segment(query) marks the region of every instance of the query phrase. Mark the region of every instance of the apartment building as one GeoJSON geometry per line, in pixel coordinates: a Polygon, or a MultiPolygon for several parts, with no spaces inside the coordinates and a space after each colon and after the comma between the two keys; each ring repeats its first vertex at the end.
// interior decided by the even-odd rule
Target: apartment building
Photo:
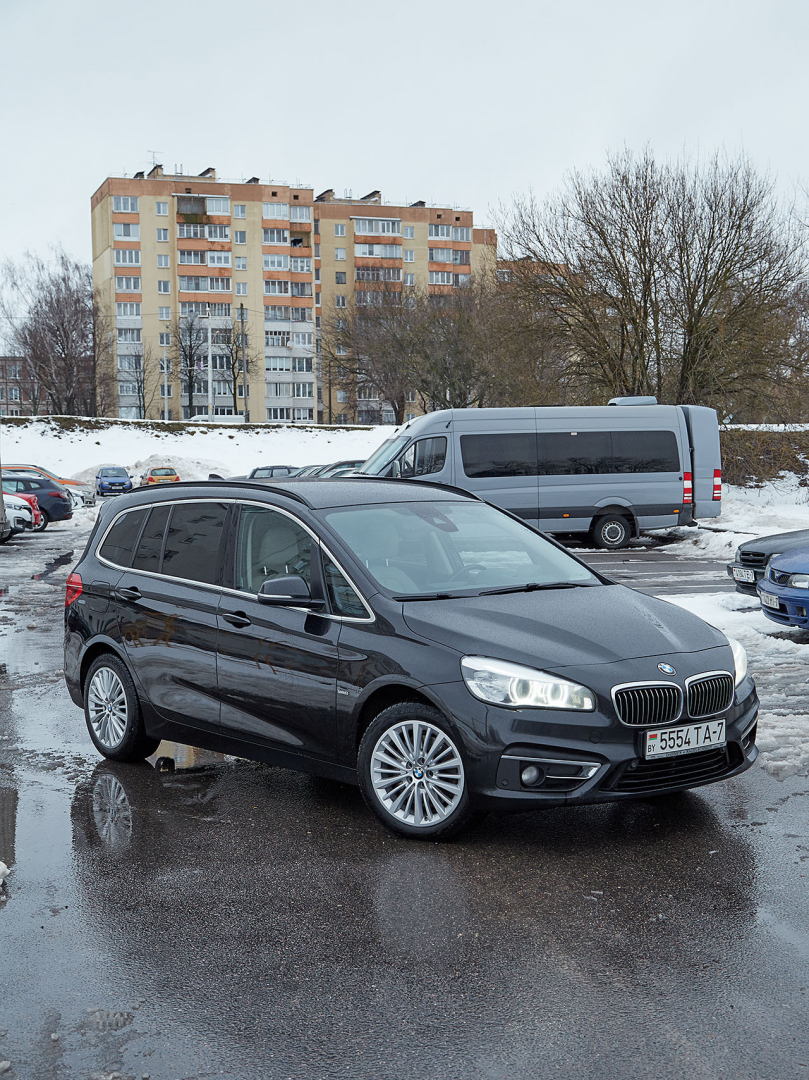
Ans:
{"type": "MultiPolygon", "coordinates": [[[[314,188],[260,183],[257,177],[241,183],[218,181],[213,167],[195,176],[166,173],[159,164],[131,178],[107,178],[91,198],[94,284],[110,317],[112,378],[117,389],[117,416],[176,419],[208,414],[210,402],[215,416],[243,413],[250,421],[350,423],[392,422],[392,412],[373,386],[361,386],[353,395],[321,379],[319,365],[321,327],[344,308],[373,303],[375,291],[420,286],[432,293],[464,287],[472,275],[496,271],[496,236],[493,230],[474,228],[472,212],[418,202],[405,206],[385,205],[378,190],[358,199],[337,197],[331,188],[314,198],[314,188]],[[208,334],[213,375],[209,399],[208,334]]],[[[422,412],[413,392],[412,416],[422,412]]]]}
{"type": "Polygon", "coordinates": [[[114,373],[117,383],[118,417],[181,419],[209,413],[209,352],[213,414],[221,417],[242,412],[249,421],[317,421],[313,250],[313,189],[248,180],[240,183],[219,182],[212,167],[198,175],[168,174],[157,164],[148,174],[140,173],[131,178],[107,178],[91,198],[94,284],[110,317],[114,373]]]}
{"type": "MultiPolygon", "coordinates": [[[[431,206],[422,201],[397,206],[385,204],[378,189],[359,199],[337,197],[331,188],[315,198],[315,287],[319,295],[321,325],[330,326],[344,308],[370,306],[379,290],[416,288],[438,295],[468,285],[472,275],[496,274],[496,234],[494,230],[474,228],[473,211],[431,206]]],[[[372,385],[359,386],[354,393],[327,384],[322,389],[324,423],[393,423],[393,411],[372,385]]],[[[407,419],[421,414],[423,410],[414,390],[407,419]]]]}
{"type": "Polygon", "coordinates": [[[0,417],[13,416],[28,416],[46,411],[40,402],[33,401],[32,381],[28,374],[24,358],[17,356],[0,356],[0,417]]]}

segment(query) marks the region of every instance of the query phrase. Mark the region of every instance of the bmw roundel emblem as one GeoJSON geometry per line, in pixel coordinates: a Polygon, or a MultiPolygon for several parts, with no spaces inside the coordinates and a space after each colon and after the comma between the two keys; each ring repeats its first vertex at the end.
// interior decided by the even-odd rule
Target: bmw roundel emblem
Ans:
{"type": "Polygon", "coordinates": [[[676,671],[674,667],[668,664],[664,663],[658,663],[658,668],[661,672],[667,675],[672,676],[676,675],[676,671]]]}

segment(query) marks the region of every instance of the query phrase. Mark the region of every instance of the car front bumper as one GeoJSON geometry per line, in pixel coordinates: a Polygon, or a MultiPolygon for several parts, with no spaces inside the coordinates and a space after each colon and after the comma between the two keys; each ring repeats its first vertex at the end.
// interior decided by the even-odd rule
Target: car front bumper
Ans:
{"type": "Polygon", "coordinates": [[[726,569],[728,574],[734,581],[737,591],[748,595],[757,596],[757,584],[763,577],[766,570],[762,567],[752,567],[735,562],[727,565],[726,569]],[[753,581],[747,581],[739,580],[738,575],[740,571],[753,574],[753,581]]]}
{"type": "Polygon", "coordinates": [[[774,597],[778,600],[778,609],[770,608],[761,602],[761,610],[768,619],[784,626],[809,627],[809,591],[779,586],[765,578],[760,583],[757,591],[760,601],[763,594],[774,597]]]}

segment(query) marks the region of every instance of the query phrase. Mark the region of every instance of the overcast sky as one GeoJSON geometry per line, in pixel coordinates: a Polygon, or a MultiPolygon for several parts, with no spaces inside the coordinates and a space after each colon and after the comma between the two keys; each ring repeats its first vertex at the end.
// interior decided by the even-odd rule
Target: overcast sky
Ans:
{"type": "Polygon", "coordinates": [[[474,209],[476,223],[490,224],[497,204],[532,187],[539,196],[559,186],[568,170],[600,167],[610,149],[651,147],[660,157],[744,150],[760,169],[774,173],[785,192],[809,176],[809,142],[806,137],[809,5],[805,0],[679,0],[663,4],[652,0],[431,0],[277,3],[273,0],[185,0],[0,0],[2,170],[0,255],[20,260],[27,249],[44,255],[59,242],[74,256],[91,258],[89,198],[105,177],[150,168],[153,150],[168,171],[181,164],[191,174],[213,165],[221,177],[297,182],[359,196],[380,187],[386,200],[444,202],[474,209]]]}

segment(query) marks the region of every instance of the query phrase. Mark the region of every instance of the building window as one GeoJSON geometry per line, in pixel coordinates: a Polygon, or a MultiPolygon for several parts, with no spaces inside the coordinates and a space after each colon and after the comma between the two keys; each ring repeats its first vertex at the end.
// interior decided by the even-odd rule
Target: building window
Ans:
{"type": "Polygon", "coordinates": [[[428,233],[429,238],[442,238],[449,239],[451,238],[452,230],[451,226],[442,224],[433,224],[429,224],[428,233]]]}
{"type": "Polygon", "coordinates": [[[293,281],[291,284],[291,295],[299,297],[311,297],[313,294],[312,282],[305,282],[293,281]]]}
{"type": "Polygon", "coordinates": [[[430,262],[438,262],[451,263],[453,260],[453,250],[449,248],[428,248],[428,257],[430,262]]]}
{"type": "Polygon", "coordinates": [[[158,228],[156,231],[156,238],[158,242],[168,242],[169,238],[169,233],[168,229],[164,228],[158,228]]]}
{"type": "Polygon", "coordinates": [[[205,235],[205,225],[197,223],[184,223],[178,223],[178,238],[183,239],[202,239],[205,235]]]}
{"type": "Polygon", "coordinates": [[[293,411],[293,420],[313,420],[313,409],[295,408],[293,411]]]}
{"type": "Polygon", "coordinates": [[[156,201],[155,206],[155,210],[156,216],[168,216],[168,202],[160,201],[156,201]]]}
{"type": "Polygon", "coordinates": [[[171,347],[171,332],[160,331],[159,334],[159,342],[160,346],[171,347]]]}
{"type": "Polygon", "coordinates": [[[235,286],[235,295],[247,295],[248,290],[247,287],[247,282],[236,281],[235,286]]]}
{"type": "Polygon", "coordinates": [[[307,222],[311,221],[311,206],[289,206],[289,217],[290,221],[307,222]]]}
{"type": "Polygon", "coordinates": [[[403,281],[404,285],[413,286],[415,285],[415,273],[405,273],[403,276],[403,281]]]}
{"type": "Polygon", "coordinates": [[[178,252],[179,265],[206,265],[206,252],[197,250],[179,249],[178,252]]]}
{"type": "Polygon", "coordinates": [[[338,247],[339,248],[335,248],[335,261],[346,261],[346,249],[338,247]]]}
{"type": "Polygon", "coordinates": [[[338,308],[345,308],[347,305],[346,295],[339,294],[335,296],[335,306],[338,308]]]}
{"type": "Polygon", "coordinates": [[[163,255],[159,254],[157,256],[157,268],[169,268],[170,264],[170,256],[167,254],[163,255]]]}
{"type": "Polygon", "coordinates": [[[116,265],[140,265],[140,249],[114,249],[114,261],[116,265]]]}
{"type": "Polygon", "coordinates": [[[402,258],[402,249],[400,245],[359,244],[355,244],[355,257],[366,257],[396,259],[402,258]]]}
{"type": "Polygon", "coordinates": [[[321,258],[321,246],[319,242],[314,245],[314,258],[321,258]]]}
{"type": "Polygon", "coordinates": [[[292,345],[308,346],[312,346],[314,341],[314,336],[312,332],[292,332],[291,337],[292,345]]]}
{"type": "Polygon", "coordinates": [[[453,285],[453,273],[446,271],[429,271],[429,284],[434,285],[453,285]]]}
{"type": "Polygon", "coordinates": [[[471,274],[453,274],[453,284],[457,287],[465,287],[469,285],[471,281],[471,274]]]}
{"type": "Polygon", "coordinates": [[[290,268],[293,273],[311,273],[312,267],[312,260],[308,257],[292,257],[290,261],[290,268]]]}
{"type": "Polygon", "coordinates": [[[384,281],[399,282],[402,278],[402,272],[399,268],[383,267],[372,267],[362,266],[355,269],[355,281],[384,281]]]}
{"type": "Polygon", "coordinates": [[[160,389],[160,396],[165,398],[166,397],[173,397],[173,388],[171,384],[167,385],[161,382],[160,389]]]}
{"type": "Polygon", "coordinates": [[[266,418],[268,421],[275,420],[287,420],[291,419],[291,408],[286,408],[268,407],[266,410],[266,418]]]}
{"type": "Polygon", "coordinates": [[[268,219],[287,220],[289,217],[289,208],[287,204],[268,202],[263,202],[262,209],[263,218],[268,219]]]}
{"type": "Polygon", "coordinates": [[[345,224],[337,224],[337,222],[334,226],[334,235],[337,237],[342,237],[346,235],[346,228],[345,224]]]}
{"type": "Polygon", "coordinates": [[[141,329],[137,328],[127,328],[117,327],[117,341],[120,343],[140,343],[142,339],[141,336],[141,329]]]}
{"type": "Polygon", "coordinates": [[[409,249],[405,249],[403,252],[403,262],[415,262],[415,250],[409,249]]]}
{"type": "Polygon", "coordinates": [[[278,347],[284,348],[289,346],[290,338],[289,332],[285,332],[265,331],[265,346],[273,348],[278,347]]]}
{"type": "Polygon", "coordinates": [[[235,230],[233,239],[235,244],[240,245],[246,245],[247,242],[246,237],[246,230],[235,230]]]}
{"type": "Polygon", "coordinates": [[[233,215],[235,218],[239,218],[243,219],[246,218],[246,204],[234,204],[233,211],[233,215]]]}
{"type": "Polygon", "coordinates": [[[407,225],[403,227],[403,237],[409,239],[413,239],[415,236],[415,227],[407,225]]]}
{"type": "Polygon", "coordinates": [[[129,292],[141,292],[141,278],[138,276],[116,276],[115,281],[115,285],[116,291],[129,292]]]}
{"type": "Polygon", "coordinates": [[[207,239],[217,241],[228,241],[230,238],[230,226],[226,225],[214,225],[210,224],[206,226],[206,235],[207,239]]]}
{"type": "Polygon", "coordinates": [[[452,260],[455,265],[470,265],[470,250],[455,250],[453,253],[453,258],[452,260]]]}
{"type": "Polygon", "coordinates": [[[208,280],[208,287],[209,291],[223,291],[228,292],[232,291],[232,279],[229,277],[210,277],[208,280]]]}
{"type": "Polygon", "coordinates": [[[137,302],[118,302],[116,305],[116,315],[120,317],[141,317],[141,303],[137,302]]]}
{"type": "Polygon", "coordinates": [[[335,272],[335,284],[346,284],[346,272],[335,272]]]}
{"type": "Polygon", "coordinates": [[[118,355],[118,369],[124,371],[141,371],[141,358],[137,355],[118,355]]]}
{"type": "Polygon", "coordinates": [[[401,221],[398,219],[385,219],[381,218],[361,219],[354,219],[354,234],[384,234],[401,235],[401,221]]]}
{"type": "Polygon", "coordinates": [[[119,382],[118,385],[118,397],[137,396],[138,391],[138,387],[137,383],[119,382]]]}
{"type": "Polygon", "coordinates": [[[312,322],[312,311],[310,308],[296,307],[291,307],[291,321],[306,322],[312,322]]]}
{"type": "Polygon", "coordinates": [[[234,256],[234,269],[247,271],[247,258],[240,256],[234,256]]]}
{"type": "Polygon", "coordinates": [[[157,284],[158,286],[158,293],[167,294],[170,292],[170,280],[158,280],[157,284]]]}
{"type": "Polygon", "coordinates": [[[265,228],[263,231],[263,244],[278,244],[289,245],[289,232],[287,229],[273,228],[265,228]]]}
{"type": "Polygon", "coordinates": [[[230,215],[230,201],[228,197],[206,197],[206,203],[207,213],[210,215],[230,215]]]}
{"type": "Polygon", "coordinates": [[[264,284],[264,295],[289,295],[290,291],[290,283],[288,280],[276,279],[265,279],[264,284]]]}
{"type": "Polygon", "coordinates": [[[139,201],[137,197],[117,196],[113,196],[113,212],[138,213],[138,207],[139,201]]]}
{"type": "Polygon", "coordinates": [[[140,240],[140,226],[136,223],[122,223],[116,222],[114,225],[114,239],[136,240],[140,240]]]}
{"type": "Polygon", "coordinates": [[[348,403],[348,392],[344,390],[338,390],[336,393],[336,399],[338,403],[348,403]]]}
{"type": "Polygon", "coordinates": [[[313,360],[311,356],[306,357],[298,357],[292,358],[292,370],[296,372],[304,372],[313,373],[313,360]]]}
{"type": "Polygon", "coordinates": [[[467,227],[452,227],[452,238],[454,241],[467,242],[471,242],[471,228],[467,227]]]}
{"type": "Polygon", "coordinates": [[[158,310],[158,314],[159,320],[164,321],[169,321],[171,317],[170,307],[159,306],[158,310]]]}
{"type": "Polygon", "coordinates": [[[231,264],[231,253],[226,251],[209,251],[207,254],[207,263],[211,266],[225,266],[229,267],[231,264]]]}
{"type": "Polygon", "coordinates": [[[290,315],[290,310],[289,306],[283,305],[266,305],[264,311],[264,317],[265,321],[289,321],[290,315]]]}
{"type": "Polygon", "coordinates": [[[265,356],[265,371],[292,371],[292,360],[290,356],[276,355],[265,356]]]}
{"type": "Polygon", "coordinates": [[[289,269],[289,265],[290,257],[285,254],[265,254],[263,256],[263,269],[269,271],[273,270],[286,271],[289,269]]]}

